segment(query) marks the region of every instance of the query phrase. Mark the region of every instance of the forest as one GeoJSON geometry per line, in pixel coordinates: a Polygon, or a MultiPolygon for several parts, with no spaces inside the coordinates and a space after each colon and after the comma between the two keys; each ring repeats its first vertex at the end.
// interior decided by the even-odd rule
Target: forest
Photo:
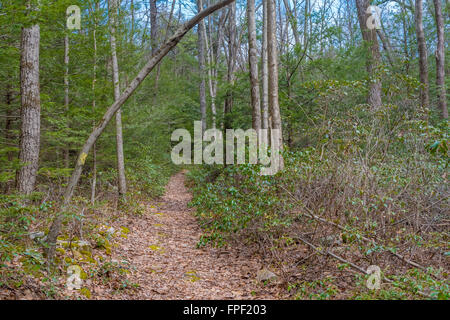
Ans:
{"type": "Polygon", "coordinates": [[[450,294],[448,274],[450,269],[449,134],[448,114],[450,2],[446,0],[0,0],[0,300],[435,300],[449,300],[450,294]],[[234,132],[226,143],[221,140],[234,132]]]}

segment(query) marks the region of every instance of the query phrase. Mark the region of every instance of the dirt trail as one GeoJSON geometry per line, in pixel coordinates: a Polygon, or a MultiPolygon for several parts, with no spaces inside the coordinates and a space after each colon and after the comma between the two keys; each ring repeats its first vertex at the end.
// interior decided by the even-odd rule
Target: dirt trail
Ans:
{"type": "Polygon", "coordinates": [[[201,235],[201,230],[192,212],[187,206],[192,196],[185,186],[185,174],[181,172],[171,178],[166,188],[166,192],[161,201],[155,206],[148,204],[146,214],[139,218],[133,218],[133,222],[127,226],[130,230],[128,238],[124,240],[114,255],[118,254],[127,259],[135,268],[129,276],[129,281],[140,284],[140,289],[133,294],[128,296],[121,295],[116,298],[139,299],[276,299],[276,289],[272,287],[265,287],[254,280],[260,266],[255,259],[241,256],[230,250],[207,248],[197,249],[196,245],[201,235]]]}

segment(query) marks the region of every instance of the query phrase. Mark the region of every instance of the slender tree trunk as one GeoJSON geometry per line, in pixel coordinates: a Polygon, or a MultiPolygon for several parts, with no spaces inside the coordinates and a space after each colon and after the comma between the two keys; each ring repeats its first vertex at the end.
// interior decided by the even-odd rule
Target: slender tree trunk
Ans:
{"type": "MultiPolygon", "coordinates": [[[[69,35],[67,34],[66,33],[64,41],[65,45],[64,58],[65,71],[64,76],[64,103],[66,114],[68,114],[69,108],[69,52],[70,48],[69,39],[69,35]]],[[[70,164],[69,157],[69,146],[67,145],[64,150],[64,154],[65,168],[69,168],[70,164]]],[[[70,125],[69,120],[68,118],[67,126],[69,129],[70,125]]]]}
{"type": "Polygon", "coordinates": [[[151,49],[152,55],[154,54],[157,48],[158,25],[157,22],[157,10],[156,1],[158,0],[150,0],[150,17],[151,37],[151,49]]]}
{"type": "Polygon", "coordinates": [[[368,104],[372,106],[372,108],[377,109],[382,105],[381,93],[382,85],[380,79],[377,79],[376,73],[381,61],[380,51],[377,36],[376,29],[370,30],[367,26],[367,22],[370,16],[367,10],[370,4],[370,0],[355,0],[357,9],[358,17],[363,39],[369,45],[368,56],[366,62],[367,69],[370,79],[370,85],[368,99],[368,104]]]}
{"type": "MultiPolygon", "coordinates": [[[[63,208],[66,207],[71,200],[75,189],[77,185],[88,154],[95,143],[115,114],[139,86],[142,82],[154,68],[169,51],[176,46],[179,42],[186,34],[190,30],[200,21],[204,18],[234,1],[235,0],[224,0],[209,7],[198,14],[177,29],[173,36],[158,49],[141,70],[116,101],[107,109],[100,122],[90,135],[81,149],[73,172],[64,194],[63,208]]],[[[56,240],[60,231],[63,217],[60,213],[53,222],[48,233],[47,242],[49,246],[47,250],[46,249],[48,261],[52,262],[54,256],[56,244],[56,240]]]]}
{"type": "Polygon", "coordinates": [[[277,24],[276,17],[276,8],[274,0],[267,0],[267,32],[268,54],[268,67],[269,75],[268,79],[269,103],[272,122],[272,129],[278,129],[280,132],[277,143],[280,147],[280,170],[284,169],[284,162],[281,153],[283,147],[282,126],[278,95],[278,57],[277,48],[276,25],[277,24]]]}
{"type": "MultiPolygon", "coordinates": [[[[114,100],[117,101],[120,97],[120,92],[119,71],[117,55],[116,48],[116,40],[115,36],[116,32],[116,21],[118,4],[118,0],[109,0],[110,28],[111,55],[112,55],[113,82],[114,86],[114,100]]],[[[124,161],[123,144],[122,122],[121,117],[121,110],[119,109],[116,114],[116,137],[117,155],[118,177],[118,192],[120,197],[122,198],[125,196],[127,189],[126,182],[124,161]]]]}
{"type": "MultiPolygon", "coordinates": [[[[172,0],[171,10],[169,16],[165,33],[164,40],[163,42],[167,41],[167,39],[169,35],[170,26],[173,15],[175,5],[176,1],[174,0],[172,0]]],[[[161,64],[158,64],[155,79],[155,93],[153,94],[157,95],[158,91],[161,64]]]]}
{"type": "Polygon", "coordinates": [[[208,69],[209,83],[211,101],[212,123],[212,127],[216,128],[216,113],[217,108],[216,106],[217,86],[218,66],[221,53],[221,49],[223,40],[223,32],[226,19],[227,16],[225,10],[220,15],[217,27],[217,33],[215,43],[213,43],[212,38],[212,26],[211,22],[209,26],[210,32],[210,38],[211,48],[208,47],[208,37],[209,36],[205,35],[206,45],[206,51],[211,54],[207,54],[209,67],[208,69]]]}
{"type": "MultiPolygon", "coordinates": [[[[295,44],[298,48],[300,45],[300,41],[299,34],[297,26],[297,18],[293,13],[291,9],[289,4],[289,0],[283,0],[287,15],[289,16],[287,17],[291,26],[294,37],[295,43],[295,44]]],[[[288,33],[288,30],[285,31],[288,33]]]]}
{"type": "Polygon", "coordinates": [[[130,4],[131,18],[131,28],[130,43],[133,44],[134,36],[135,17],[135,13],[134,0],[130,0],[130,4]]]}
{"type": "MultiPolygon", "coordinates": [[[[206,132],[206,98],[205,75],[205,41],[204,37],[205,33],[205,25],[203,19],[198,25],[198,31],[197,29],[198,39],[198,57],[199,63],[200,83],[199,87],[200,109],[201,113],[202,133],[206,132]]],[[[201,12],[203,8],[202,0],[197,0],[198,12],[201,12]]]]}
{"type": "MultiPolygon", "coordinates": [[[[93,42],[94,54],[93,61],[93,71],[92,90],[93,98],[92,103],[92,107],[93,119],[92,117],[93,124],[93,128],[95,128],[96,121],[95,117],[96,101],[96,94],[95,89],[96,91],[97,71],[97,28],[98,22],[96,18],[94,18],[93,42]]],[[[95,203],[96,192],[97,178],[97,157],[96,142],[93,145],[93,167],[92,172],[91,195],[91,204],[94,205],[95,203]]],[[[100,8],[100,3],[96,0],[95,10],[94,14],[98,13],[100,8]]]]}
{"type": "Polygon", "coordinates": [[[410,56],[408,46],[408,31],[406,17],[406,9],[403,2],[401,3],[404,5],[401,5],[402,13],[402,18],[403,38],[403,48],[406,61],[405,64],[405,70],[406,74],[409,74],[410,62],[410,56]]]}
{"type": "Polygon", "coordinates": [[[215,79],[213,73],[213,67],[215,71],[215,66],[213,66],[214,56],[213,58],[212,46],[210,49],[209,43],[208,36],[206,32],[206,28],[204,28],[204,36],[207,62],[208,66],[208,84],[211,101],[212,124],[212,128],[216,129],[216,106],[215,102],[216,98],[216,86],[215,79]]]}
{"type": "Polygon", "coordinates": [[[255,6],[255,0],[247,0],[247,16],[248,24],[249,62],[249,68],[251,91],[252,117],[252,126],[259,134],[261,127],[261,116],[260,95],[259,91],[258,68],[257,46],[256,35],[255,6]]]}
{"type": "MultiPolygon", "coordinates": [[[[310,0],[305,0],[305,5],[304,12],[305,18],[304,27],[303,42],[303,46],[306,50],[307,41],[308,43],[309,31],[308,22],[310,19],[310,9],[311,3],[310,5],[310,0]]],[[[310,48],[312,47],[310,46],[309,46],[310,48]]]]}
{"type": "Polygon", "coordinates": [[[420,89],[420,94],[421,106],[424,108],[428,108],[429,104],[429,92],[428,71],[427,50],[424,31],[423,26],[422,18],[423,14],[423,0],[415,0],[415,26],[417,38],[419,58],[419,69],[420,81],[422,85],[420,89]]]}
{"type": "Polygon", "coordinates": [[[20,193],[28,195],[34,190],[38,166],[40,145],[40,95],[39,72],[40,27],[36,24],[22,29],[20,74],[21,84],[21,130],[19,152],[19,159],[24,165],[18,170],[17,179],[17,187],[20,193]]]}
{"type": "MultiPolygon", "coordinates": [[[[227,76],[227,81],[230,87],[234,85],[235,77],[236,56],[237,50],[236,17],[236,3],[234,2],[229,5],[229,15],[228,34],[229,38],[228,45],[228,53],[227,76]]],[[[224,129],[228,129],[231,128],[231,122],[230,113],[232,112],[233,104],[233,96],[232,89],[230,88],[227,91],[224,104],[224,129]]]]}
{"type": "Polygon", "coordinates": [[[445,80],[445,42],[444,21],[442,11],[442,5],[441,0],[434,0],[435,14],[437,33],[436,63],[436,82],[438,93],[438,106],[441,111],[443,119],[447,119],[448,117],[447,102],[445,80]]]}
{"type": "Polygon", "coordinates": [[[351,7],[351,2],[347,0],[345,1],[346,5],[346,9],[348,14],[348,24],[347,26],[350,38],[350,42],[349,40],[350,46],[352,46],[354,45],[354,35],[353,18],[352,11],[353,11],[351,7]]]}
{"type": "Polygon", "coordinates": [[[385,51],[386,55],[386,56],[391,67],[394,67],[391,50],[390,44],[388,38],[387,38],[382,30],[377,30],[377,33],[382,43],[384,51],[385,51]]]}
{"type": "MultiPolygon", "coordinates": [[[[267,1],[263,0],[263,26],[262,49],[261,60],[262,70],[261,74],[262,86],[261,103],[262,119],[262,123],[261,125],[262,129],[269,129],[269,112],[268,89],[268,60],[267,27],[267,1]]],[[[267,134],[263,134],[261,137],[261,141],[264,145],[268,145],[269,142],[267,134]]]]}

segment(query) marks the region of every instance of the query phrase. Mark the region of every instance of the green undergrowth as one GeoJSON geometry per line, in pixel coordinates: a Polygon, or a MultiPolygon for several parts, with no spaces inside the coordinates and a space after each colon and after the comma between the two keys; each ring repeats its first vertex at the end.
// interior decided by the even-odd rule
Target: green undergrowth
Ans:
{"type": "Polygon", "coordinates": [[[117,224],[118,219],[145,214],[145,203],[161,195],[169,178],[175,171],[174,166],[159,166],[144,161],[139,163],[139,170],[129,171],[127,176],[129,190],[124,201],[118,201],[114,189],[110,189],[107,181],[113,179],[112,171],[99,172],[98,191],[100,196],[93,206],[88,197],[89,187],[81,184],[79,193],[73,199],[69,207],[63,214],[63,225],[58,240],[54,265],[49,267],[45,255],[46,237],[53,218],[60,213],[59,199],[50,197],[45,193],[35,193],[28,197],[23,197],[16,194],[0,194],[0,289],[4,292],[19,292],[32,287],[32,298],[67,299],[84,299],[95,298],[91,287],[98,283],[108,287],[114,292],[139,289],[139,285],[127,280],[127,276],[134,267],[125,259],[115,260],[112,254],[120,241],[126,241],[130,233],[128,226],[117,224]],[[73,291],[67,291],[67,279],[72,275],[68,268],[75,267],[81,270],[80,276],[83,284],[81,288],[73,291]]]}
{"type": "MultiPolygon", "coordinates": [[[[203,166],[191,169],[188,175],[194,194],[191,205],[197,207],[196,216],[204,231],[198,245],[224,246],[229,245],[253,247],[266,258],[284,267],[299,264],[292,259],[303,248],[311,253],[311,248],[298,238],[314,244],[321,253],[331,248],[351,262],[355,257],[363,269],[376,264],[394,280],[387,290],[375,294],[363,293],[354,294],[354,298],[403,298],[393,293],[398,289],[406,297],[411,297],[410,292],[423,291],[427,297],[435,299],[448,298],[448,277],[446,268],[450,251],[446,223],[448,216],[448,140],[449,130],[447,122],[433,124],[424,120],[420,114],[406,113],[395,105],[388,105],[369,114],[365,105],[361,105],[318,126],[305,129],[304,134],[311,143],[300,148],[284,151],[285,169],[273,176],[260,176],[258,165],[203,166]],[[420,277],[420,281],[414,279],[418,274],[411,274],[412,266],[393,257],[392,253],[398,253],[441,271],[437,283],[434,277],[420,277]],[[314,219],[311,214],[338,225],[341,229],[314,219]]],[[[335,294],[329,285],[322,293],[311,293],[316,284],[306,284],[292,297],[311,298],[328,298],[335,294]]],[[[301,261],[307,265],[324,258],[319,253],[301,261]]],[[[345,293],[354,291],[358,283],[354,279],[345,293]]],[[[325,274],[330,271],[324,266],[319,272],[325,274]]],[[[332,272],[345,272],[334,266],[332,272]]],[[[290,284],[289,271],[284,280],[290,284]]]]}

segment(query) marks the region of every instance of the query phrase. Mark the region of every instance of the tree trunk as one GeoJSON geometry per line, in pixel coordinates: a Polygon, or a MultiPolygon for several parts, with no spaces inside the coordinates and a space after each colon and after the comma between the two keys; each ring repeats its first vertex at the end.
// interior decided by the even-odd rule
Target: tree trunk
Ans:
{"type": "MultiPolygon", "coordinates": [[[[228,52],[227,75],[227,81],[229,86],[231,87],[234,85],[235,77],[236,55],[237,44],[236,25],[236,4],[234,1],[229,7],[229,14],[228,35],[229,39],[228,44],[228,52]]],[[[230,114],[232,110],[233,104],[233,96],[232,89],[228,88],[225,99],[224,104],[224,129],[231,129],[231,121],[230,114]]]]}
{"type": "Polygon", "coordinates": [[[444,25],[444,21],[442,13],[442,4],[440,0],[434,0],[435,14],[437,33],[436,63],[436,82],[438,93],[438,105],[444,119],[448,118],[447,102],[446,97],[445,74],[445,40],[444,25]]]}
{"type": "MultiPolygon", "coordinates": [[[[73,172],[64,194],[63,209],[68,205],[73,195],[76,186],[78,182],[88,154],[94,144],[114,115],[134,92],[153,69],[170,50],[175,47],[186,34],[190,30],[200,21],[207,16],[216,11],[233,2],[235,0],[224,0],[209,7],[198,14],[177,29],[173,36],[159,48],[124,91],[118,99],[108,108],[98,126],[92,132],[82,148],[80,152],[73,172]]],[[[47,250],[47,257],[50,262],[53,261],[55,250],[57,237],[60,231],[63,216],[60,213],[53,222],[50,228],[47,240],[49,246],[47,250]]]]}
{"type": "Polygon", "coordinates": [[[258,70],[257,44],[256,37],[255,5],[255,0],[247,0],[247,17],[248,23],[249,61],[249,69],[250,79],[251,93],[252,115],[252,126],[259,134],[261,127],[261,116],[260,95],[259,91],[258,70]]]}
{"type": "MultiPolygon", "coordinates": [[[[64,74],[64,105],[66,113],[67,114],[68,114],[69,108],[69,44],[69,35],[67,34],[66,33],[64,41],[65,45],[64,49],[64,63],[65,67],[64,74]]],[[[70,164],[69,155],[69,147],[70,146],[66,145],[64,150],[64,154],[65,168],[69,168],[70,164]]],[[[70,127],[69,118],[66,124],[68,128],[70,127]]]]}
{"type": "MultiPolygon", "coordinates": [[[[202,133],[206,132],[206,99],[205,76],[205,41],[204,37],[205,33],[205,25],[203,19],[198,25],[198,31],[197,29],[198,39],[198,56],[199,64],[200,82],[199,89],[200,109],[201,113],[202,133]]],[[[197,0],[198,11],[199,13],[203,9],[203,5],[202,0],[197,0]]]]}
{"type": "Polygon", "coordinates": [[[151,51],[153,56],[157,48],[157,37],[158,33],[157,16],[157,10],[156,1],[158,0],[150,0],[150,17],[151,37],[151,51]]]}
{"type": "MultiPolygon", "coordinates": [[[[228,38],[228,53],[227,76],[227,81],[229,86],[231,87],[234,85],[235,77],[236,55],[237,44],[236,33],[236,4],[234,1],[229,7],[229,11],[228,38]]],[[[233,108],[233,93],[231,88],[228,88],[225,98],[224,107],[224,129],[231,129],[231,121],[230,114],[233,108]]]]}
{"type": "Polygon", "coordinates": [[[268,66],[269,76],[268,82],[269,100],[270,112],[272,120],[272,129],[278,129],[280,133],[276,138],[278,139],[277,143],[280,148],[280,170],[284,169],[284,162],[281,153],[283,148],[282,127],[281,117],[278,96],[278,57],[277,48],[276,25],[276,8],[274,0],[267,0],[267,32],[268,54],[268,66]]]}
{"type": "MultiPolygon", "coordinates": [[[[303,43],[303,47],[305,48],[306,51],[306,44],[307,46],[309,32],[308,31],[308,20],[310,20],[310,0],[305,0],[304,17],[305,20],[304,25],[303,43]]],[[[309,46],[310,48],[312,47],[310,46],[309,46]]]]}
{"type": "Polygon", "coordinates": [[[382,102],[381,95],[381,91],[382,87],[381,82],[377,77],[376,73],[381,61],[380,51],[377,36],[376,29],[370,30],[367,26],[367,22],[370,16],[367,10],[370,4],[370,0],[355,0],[357,9],[358,18],[363,39],[369,45],[368,56],[366,62],[367,71],[370,79],[370,85],[368,99],[368,104],[372,106],[372,108],[377,109],[381,106],[382,102]]]}
{"type": "MultiPolygon", "coordinates": [[[[114,100],[117,101],[120,97],[120,92],[119,71],[117,55],[116,48],[116,40],[115,36],[116,30],[116,21],[118,4],[118,0],[109,0],[110,28],[111,55],[112,55],[113,82],[114,86],[114,100]]],[[[116,139],[117,157],[118,179],[118,192],[120,197],[123,198],[125,195],[127,190],[124,164],[123,143],[122,125],[121,116],[121,110],[119,109],[116,114],[116,139]]]]}
{"type": "Polygon", "coordinates": [[[21,130],[19,152],[19,160],[24,164],[19,170],[17,176],[17,187],[20,193],[28,195],[34,190],[38,166],[40,145],[40,95],[39,72],[39,56],[40,34],[40,28],[38,24],[22,29],[20,74],[21,84],[21,130]]]}
{"type": "Polygon", "coordinates": [[[421,106],[424,108],[428,108],[429,104],[429,94],[428,87],[429,89],[428,75],[428,71],[427,50],[424,31],[423,26],[422,18],[423,14],[423,4],[422,0],[415,0],[415,26],[417,38],[419,58],[419,67],[420,81],[422,85],[420,89],[420,94],[421,106]]]}
{"type": "MultiPolygon", "coordinates": [[[[300,41],[299,34],[297,26],[297,18],[293,13],[290,7],[289,1],[288,0],[284,0],[284,4],[286,11],[287,17],[291,26],[295,41],[296,48],[300,46],[300,41]]],[[[288,33],[288,30],[286,30],[286,33],[288,33]]]]}
{"type": "MultiPolygon", "coordinates": [[[[267,46],[268,48],[267,39],[267,1],[263,0],[263,26],[262,49],[261,60],[262,69],[261,76],[262,84],[261,89],[262,87],[261,101],[262,121],[261,125],[262,129],[269,129],[269,113],[268,90],[268,55],[267,46]]],[[[261,137],[261,141],[264,145],[268,145],[269,140],[267,134],[263,134],[261,137]]]]}
{"type": "MultiPolygon", "coordinates": [[[[163,42],[167,41],[167,39],[169,35],[170,26],[172,19],[175,5],[176,1],[174,0],[172,0],[171,10],[169,16],[167,24],[165,33],[164,40],[163,42]]],[[[161,64],[158,64],[155,79],[155,90],[154,95],[156,96],[158,92],[159,83],[160,73],[161,64]]]]}
{"type": "Polygon", "coordinates": [[[409,74],[410,62],[410,56],[408,46],[408,31],[406,17],[406,9],[404,5],[403,2],[401,2],[403,5],[401,5],[402,15],[402,19],[403,39],[403,48],[406,61],[405,64],[405,70],[406,74],[409,74]]]}
{"type": "MultiPolygon", "coordinates": [[[[93,69],[92,92],[93,96],[92,103],[92,111],[93,115],[92,119],[93,123],[93,128],[95,128],[95,124],[96,122],[95,118],[96,100],[96,93],[97,69],[97,28],[98,22],[96,18],[94,19],[93,42],[94,54],[93,69]]],[[[95,203],[96,192],[97,178],[97,154],[96,145],[94,142],[93,149],[93,167],[92,172],[91,195],[91,204],[94,205],[95,203]]],[[[100,10],[100,4],[97,0],[94,14],[100,10]]]]}

